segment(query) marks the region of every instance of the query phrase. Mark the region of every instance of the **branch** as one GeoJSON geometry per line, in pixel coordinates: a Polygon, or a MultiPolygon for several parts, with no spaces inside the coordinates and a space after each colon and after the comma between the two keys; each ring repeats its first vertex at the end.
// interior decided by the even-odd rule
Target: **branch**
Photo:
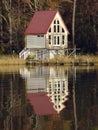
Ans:
{"type": "Polygon", "coordinates": [[[8,25],[8,22],[6,18],[1,14],[0,13],[0,17],[2,17],[5,21],[8,25]]]}

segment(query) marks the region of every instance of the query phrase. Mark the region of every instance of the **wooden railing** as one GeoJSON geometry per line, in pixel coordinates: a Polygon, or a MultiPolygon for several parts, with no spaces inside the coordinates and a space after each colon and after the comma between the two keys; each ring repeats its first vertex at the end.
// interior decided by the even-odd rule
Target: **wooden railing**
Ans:
{"type": "Polygon", "coordinates": [[[28,48],[24,48],[19,54],[19,58],[21,58],[26,59],[30,53],[30,50],[28,48]]]}

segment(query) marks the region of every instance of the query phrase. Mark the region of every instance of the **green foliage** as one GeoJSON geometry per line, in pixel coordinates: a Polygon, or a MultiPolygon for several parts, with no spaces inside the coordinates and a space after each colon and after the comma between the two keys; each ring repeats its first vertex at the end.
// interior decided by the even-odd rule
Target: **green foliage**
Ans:
{"type": "Polygon", "coordinates": [[[28,56],[26,60],[32,60],[36,57],[32,54],[28,55],[28,56]]]}

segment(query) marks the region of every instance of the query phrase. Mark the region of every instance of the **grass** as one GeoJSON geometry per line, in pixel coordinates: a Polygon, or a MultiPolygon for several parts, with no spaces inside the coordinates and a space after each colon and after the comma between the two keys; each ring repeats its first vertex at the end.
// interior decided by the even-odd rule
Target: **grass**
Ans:
{"type": "MultiPolygon", "coordinates": [[[[35,61],[35,65],[39,64],[44,65],[74,65],[72,64],[80,65],[84,65],[91,64],[98,65],[98,55],[77,55],[76,57],[74,56],[69,57],[65,56],[57,55],[59,56],[57,56],[53,59],[46,59],[39,62],[37,61],[35,61]]],[[[26,65],[26,61],[24,59],[20,59],[18,56],[6,55],[1,55],[0,58],[0,65],[26,65]]]]}
{"type": "Polygon", "coordinates": [[[94,65],[92,64],[97,65],[98,65],[98,55],[77,55],[76,57],[74,56],[69,57],[67,56],[61,56],[59,55],[57,56],[53,59],[46,60],[42,61],[44,63],[53,64],[68,65],[76,64],[77,65],[85,65],[89,64],[94,65]]]}
{"type": "Polygon", "coordinates": [[[18,58],[18,56],[6,55],[1,55],[0,58],[0,65],[22,65],[26,64],[26,61],[22,59],[18,58]]]}

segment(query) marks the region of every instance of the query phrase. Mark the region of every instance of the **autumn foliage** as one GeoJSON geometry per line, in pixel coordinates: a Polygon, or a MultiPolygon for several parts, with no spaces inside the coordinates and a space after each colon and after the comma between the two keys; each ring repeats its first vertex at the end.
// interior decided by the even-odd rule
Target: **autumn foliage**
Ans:
{"type": "MultiPolygon", "coordinates": [[[[6,54],[13,53],[13,51],[18,54],[24,47],[25,45],[24,36],[24,32],[33,15],[36,10],[49,10],[58,9],[60,12],[70,32],[69,38],[69,42],[71,45],[72,41],[72,20],[73,8],[73,4],[74,0],[0,0],[0,46],[0,53],[2,54],[6,54]]],[[[85,53],[96,53],[98,50],[98,41],[97,36],[98,38],[98,31],[97,33],[98,27],[98,11],[98,1],[96,0],[79,0],[81,1],[77,1],[76,5],[75,26],[75,43],[78,48],[80,48],[80,52],[85,53]]]]}

